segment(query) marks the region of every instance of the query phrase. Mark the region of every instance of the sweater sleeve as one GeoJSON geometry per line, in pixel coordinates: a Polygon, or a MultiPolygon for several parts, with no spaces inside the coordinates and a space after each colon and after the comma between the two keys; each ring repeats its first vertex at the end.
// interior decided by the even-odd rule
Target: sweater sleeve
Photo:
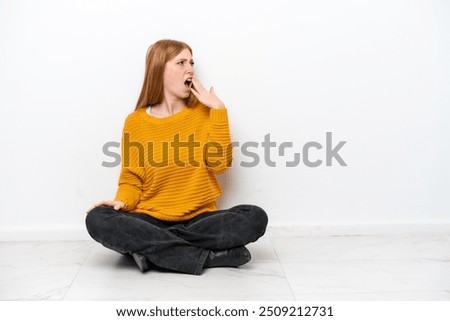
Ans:
{"type": "Polygon", "coordinates": [[[226,171],[232,165],[232,147],[228,120],[227,109],[223,108],[219,109],[210,109],[210,122],[209,124],[207,145],[205,156],[205,163],[209,171],[210,171],[216,174],[226,171]]]}
{"type": "Polygon", "coordinates": [[[115,200],[122,201],[125,205],[125,211],[133,211],[136,207],[140,199],[142,192],[142,178],[144,174],[144,169],[143,164],[139,164],[142,160],[143,155],[139,155],[143,150],[130,145],[130,141],[132,141],[134,122],[127,117],[123,131],[122,142],[122,152],[121,171],[118,182],[118,187],[115,200]]]}

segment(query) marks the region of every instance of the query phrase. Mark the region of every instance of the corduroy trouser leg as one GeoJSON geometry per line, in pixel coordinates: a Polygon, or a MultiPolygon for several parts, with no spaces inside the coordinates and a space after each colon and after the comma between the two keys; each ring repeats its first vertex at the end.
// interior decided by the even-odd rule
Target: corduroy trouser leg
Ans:
{"type": "Polygon", "coordinates": [[[123,254],[141,253],[153,264],[158,267],[175,271],[198,275],[202,273],[203,266],[210,250],[222,250],[248,244],[255,241],[265,233],[268,219],[264,210],[257,206],[251,205],[238,205],[228,209],[203,213],[190,220],[179,222],[162,221],[148,215],[115,210],[111,207],[105,206],[96,207],[89,212],[86,217],[86,223],[87,229],[92,238],[106,247],[123,254]]]}

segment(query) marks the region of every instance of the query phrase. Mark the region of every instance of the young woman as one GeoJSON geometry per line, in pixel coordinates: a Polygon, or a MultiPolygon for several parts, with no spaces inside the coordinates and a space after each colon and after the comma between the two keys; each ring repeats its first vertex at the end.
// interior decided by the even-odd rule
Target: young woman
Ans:
{"type": "Polygon", "coordinates": [[[136,108],[126,119],[122,139],[122,166],[115,199],[97,203],[88,212],[86,219],[87,229],[92,238],[107,247],[120,253],[132,255],[141,271],[145,272],[151,267],[199,275],[205,268],[222,266],[237,267],[250,261],[251,256],[245,245],[258,239],[265,233],[268,219],[263,209],[253,205],[240,205],[227,209],[218,210],[215,202],[222,192],[215,175],[223,172],[231,166],[232,150],[227,113],[224,103],[216,95],[213,88],[206,90],[194,75],[192,49],[185,43],[172,40],[161,40],[151,45],[147,53],[144,83],[136,108]]]}

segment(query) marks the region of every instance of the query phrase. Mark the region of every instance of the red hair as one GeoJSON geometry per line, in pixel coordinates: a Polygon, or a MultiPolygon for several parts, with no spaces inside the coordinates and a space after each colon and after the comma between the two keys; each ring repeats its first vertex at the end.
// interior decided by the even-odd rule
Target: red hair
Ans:
{"type": "MultiPolygon", "coordinates": [[[[149,47],[147,51],[144,81],[139,98],[137,102],[135,110],[146,107],[150,105],[154,105],[162,103],[163,99],[163,80],[165,65],[168,61],[172,59],[185,49],[188,49],[192,56],[192,50],[190,46],[183,42],[174,40],[164,39],[158,41],[149,47]]],[[[185,102],[187,106],[191,106],[195,104],[196,100],[195,96],[191,93],[185,102]]]]}

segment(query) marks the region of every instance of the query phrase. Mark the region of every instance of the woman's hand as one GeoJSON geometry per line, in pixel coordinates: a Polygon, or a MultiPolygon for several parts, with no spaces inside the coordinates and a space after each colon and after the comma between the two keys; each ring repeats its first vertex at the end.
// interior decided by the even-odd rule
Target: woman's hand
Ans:
{"type": "Polygon", "coordinates": [[[125,204],[121,201],[105,200],[107,201],[103,201],[96,203],[87,210],[87,213],[89,213],[93,208],[98,207],[103,205],[113,207],[115,211],[116,210],[119,210],[124,208],[125,206],[125,204]]]}
{"type": "Polygon", "coordinates": [[[214,91],[213,87],[211,87],[209,91],[206,90],[196,77],[193,77],[192,82],[191,91],[200,102],[210,108],[217,109],[221,108],[225,108],[225,106],[223,102],[218,98],[214,91]]]}

